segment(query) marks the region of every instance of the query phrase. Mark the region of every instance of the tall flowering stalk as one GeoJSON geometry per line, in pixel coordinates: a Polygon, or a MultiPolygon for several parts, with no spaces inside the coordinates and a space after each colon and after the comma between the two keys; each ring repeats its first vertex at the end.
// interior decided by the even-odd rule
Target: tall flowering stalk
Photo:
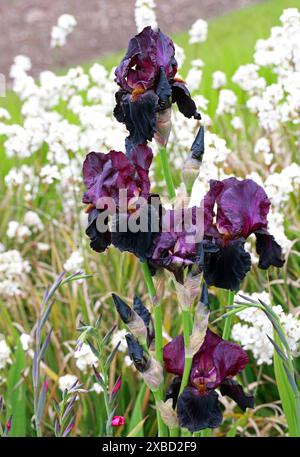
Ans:
{"type": "Polygon", "coordinates": [[[283,263],[280,247],[268,230],[267,218],[270,202],[263,188],[250,179],[240,180],[233,177],[221,181],[210,180],[207,195],[195,205],[190,205],[190,193],[201,166],[205,145],[203,124],[199,129],[183,168],[183,178],[187,191],[176,193],[170,168],[167,147],[171,127],[172,103],[176,103],[181,113],[188,118],[201,119],[184,81],[176,78],[177,66],[173,41],[161,32],[148,26],[130,40],[127,52],[115,71],[116,79],[119,89],[116,94],[115,118],[125,125],[129,133],[125,142],[125,152],[111,151],[107,154],[91,152],[86,158],[83,169],[86,190],[83,200],[88,206],[89,224],[86,232],[95,251],[103,252],[112,244],[121,251],[131,252],[139,258],[152,304],[153,316],[137,297],[133,299],[133,308],[116,295],[112,295],[118,312],[129,332],[126,336],[129,354],[136,368],[154,395],[157,411],[158,435],[167,436],[166,423],[172,436],[185,433],[184,428],[194,433],[219,426],[223,420],[215,388],[235,400],[242,410],[254,405],[253,397],[245,394],[242,387],[232,378],[243,370],[248,362],[248,356],[238,345],[226,341],[231,335],[232,313],[226,321],[222,339],[208,328],[209,318],[209,300],[208,285],[228,290],[228,309],[233,306],[234,294],[251,268],[251,257],[244,247],[249,235],[255,235],[260,268],[281,267],[283,263]],[[152,277],[164,269],[173,275],[181,314],[183,335],[179,335],[163,348],[162,292],[156,289],[152,277]],[[161,164],[172,209],[165,210],[158,195],[152,194],[149,175],[153,154],[147,143],[154,139],[158,145],[161,164]],[[163,363],[167,371],[176,375],[164,398],[163,363]]]}

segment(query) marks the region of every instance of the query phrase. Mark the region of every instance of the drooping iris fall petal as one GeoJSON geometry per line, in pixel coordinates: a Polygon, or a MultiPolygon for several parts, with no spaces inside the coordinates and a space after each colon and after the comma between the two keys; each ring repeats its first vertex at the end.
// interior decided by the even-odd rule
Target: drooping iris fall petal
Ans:
{"type": "Polygon", "coordinates": [[[223,396],[227,396],[233,399],[244,412],[248,408],[254,408],[254,397],[250,395],[246,395],[241,385],[229,378],[224,380],[220,387],[220,391],[223,396]]]}
{"type": "Polygon", "coordinates": [[[186,428],[191,432],[196,432],[203,429],[210,428],[215,428],[222,424],[222,413],[220,409],[220,405],[218,399],[218,394],[214,391],[210,391],[206,396],[200,396],[198,390],[192,387],[186,387],[181,395],[179,396],[177,409],[179,422],[180,426],[186,428]]]}

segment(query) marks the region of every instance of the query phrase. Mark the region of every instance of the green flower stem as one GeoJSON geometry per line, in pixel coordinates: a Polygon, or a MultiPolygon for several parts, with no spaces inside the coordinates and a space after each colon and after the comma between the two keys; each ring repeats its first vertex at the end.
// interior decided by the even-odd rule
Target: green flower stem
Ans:
{"type": "MultiPolygon", "coordinates": [[[[150,296],[154,307],[154,318],[155,340],[155,353],[157,361],[162,364],[163,362],[163,344],[162,327],[163,321],[162,317],[161,302],[157,302],[156,291],[150,271],[147,263],[142,261],[141,266],[145,280],[148,290],[150,296]]],[[[167,428],[162,419],[159,411],[157,407],[158,433],[160,437],[167,436],[167,428]]],[[[161,400],[163,400],[163,391],[161,386],[157,391],[153,392],[156,404],[161,400]]]]}
{"type": "Polygon", "coordinates": [[[176,194],[174,185],[172,177],[170,170],[167,154],[166,147],[162,146],[159,151],[160,155],[160,158],[164,176],[166,183],[168,191],[169,197],[171,199],[175,198],[176,194]]]}
{"type": "MultiPolygon", "coordinates": [[[[183,332],[184,338],[185,354],[187,354],[187,349],[189,345],[189,343],[191,327],[190,310],[184,309],[182,312],[182,316],[183,332]]],[[[180,395],[181,394],[186,386],[187,386],[189,379],[190,372],[192,364],[192,357],[185,355],[185,360],[184,371],[181,383],[180,391],[180,395]]]]}
{"type": "MultiPolygon", "coordinates": [[[[228,340],[230,338],[231,330],[233,319],[233,315],[231,315],[226,318],[222,336],[224,340],[228,340]]],[[[234,303],[234,299],[235,295],[233,291],[228,291],[228,297],[227,306],[232,306],[234,303]]]]}

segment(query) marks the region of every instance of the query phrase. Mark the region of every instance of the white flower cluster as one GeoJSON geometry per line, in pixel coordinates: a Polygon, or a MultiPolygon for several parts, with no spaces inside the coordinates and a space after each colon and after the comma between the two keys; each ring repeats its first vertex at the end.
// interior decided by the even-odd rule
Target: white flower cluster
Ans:
{"type": "Polygon", "coordinates": [[[189,35],[190,37],[189,42],[190,44],[194,44],[198,43],[205,42],[207,38],[208,29],[208,25],[206,21],[202,19],[197,19],[193,24],[189,31],[189,35]]]}
{"type": "Polygon", "coordinates": [[[65,390],[69,390],[75,383],[78,379],[77,376],[71,374],[67,374],[62,376],[58,378],[58,386],[61,391],[64,392],[65,390]]]}
{"type": "Polygon", "coordinates": [[[260,126],[268,133],[271,134],[278,130],[285,124],[290,122],[298,125],[300,122],[300,12],[295,8],[291,8],[284,11],[280,18],[282,26],[272,27],[270,37],[264,40],[258,40],[254,57],[255,64],[250,64],[241,66],[231,79],[250,95],[247,104],[250,111],[257,114],[260,126]],[[265,67],[270,67],[277,79],[275,83],[268,85],[263,77],[259,75],[259,69],[265,67]]]}
{"type": "Polygon", "coordinates": [[[98,360],[88,344],[84,343],[81,347],[74,352],[74,357],[76,360],[76,365],[79,369],[81,371],[85,372],[94,365],[97,366],[98,364],[98,360]]]}
{"type": "Polygon", "coordinates": [[[77,250],[73,252],[72,253],[71,255],[64,264],[64,270],[67,272],[75,273],[81,270],[83,265],[84,259],[80,251],[77,250]]]}
{"type": "Polygon", "coordinates": [[[51,34],[51,48],[61,47],[65,45],[67,38],[73,31],[77,23],[76,19],[72,15],[68,14],[63,14],[58,18],[57,23],[52,29],[51,34]]]}
{"type": "Polygon", "coordinates": [[[140,32],[146,27],[151,26],[153,30],[158,28],[155,11],[156,5],[154,0],[136,0],[135,5],[135,19],[137,31],[140,32]]]}
{"type": "Polygon", "coordinates": [[[15,239],[20,242],[25,240],[34,234],[41,232],[45,228],[39,216],[36,212],[32,211],[25,212],[22,225],[20,222],[13,220],[9,221],[7,230],[6,234],[9,239],[15,239]]]}
{"type": "Polygon", "coordinates": [[[4,338],[0,335],[0,369],[4,369],[7,365],[12,363],[12,361],[10,357],[11,353],[11,351],[4,338]]]}
{"type": "Polygon", "coordinates": [[[25,292],[25,288],[27,280],[27,276],[31,269],[30,265],[28,261],[23,259],[21,253],[16,250],[7,250],[9,251],[0,252],[0,297],[7,299],[16,297],[23,296],[25,292]]]}
{"type": "MultiPolygon", "coordinates": [[[[241,322],[234,324],[232,328],[232,338],[236,341],[240,343],[245,350],[250,350],[256,360],[258,365],[266,364],[271,365],[274,351],[274,347],[268,338],[267,335],[273,338],[273,327],[271,322],[262,310],[250,307],[238,313],[238,316],[241,322]]],[[[278,316],[286,336],[291,352],[296,353],[299,347],[300,335],[300,320],[289,313],[285,313],[283,309],[280,305],[275,305],[272,309],[278,316]]],[[[243,292],[239,292],[243,295],[248,297],[256,301],[261,300],[268,305],[270,305],[270,300],[268,292],[256,293],[249,295],[243,292]]],[[[235,301],[240,302],[244,301],[241,297],[237,296],[235,301]]]]}
{"type": "Polygon", "coordinates": [[[235,93],[231,90],[227,89],[222,89],[219,94],[219,98],[218,102],[217,111],[216,110],[217,115],[232,114],[234,114],[236,105],[237,103],[237,97],[235,93]]]}

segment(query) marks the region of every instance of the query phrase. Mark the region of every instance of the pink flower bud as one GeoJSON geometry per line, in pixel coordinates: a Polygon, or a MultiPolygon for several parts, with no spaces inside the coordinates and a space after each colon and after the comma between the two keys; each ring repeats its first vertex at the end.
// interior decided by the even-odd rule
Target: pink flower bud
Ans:
{"type": "Polygon", "coordinates": [[[115,427],[122,426],[125,424],[125,418],[122,416],[114,416],[111,422],[111,425],[115,427]]]}

